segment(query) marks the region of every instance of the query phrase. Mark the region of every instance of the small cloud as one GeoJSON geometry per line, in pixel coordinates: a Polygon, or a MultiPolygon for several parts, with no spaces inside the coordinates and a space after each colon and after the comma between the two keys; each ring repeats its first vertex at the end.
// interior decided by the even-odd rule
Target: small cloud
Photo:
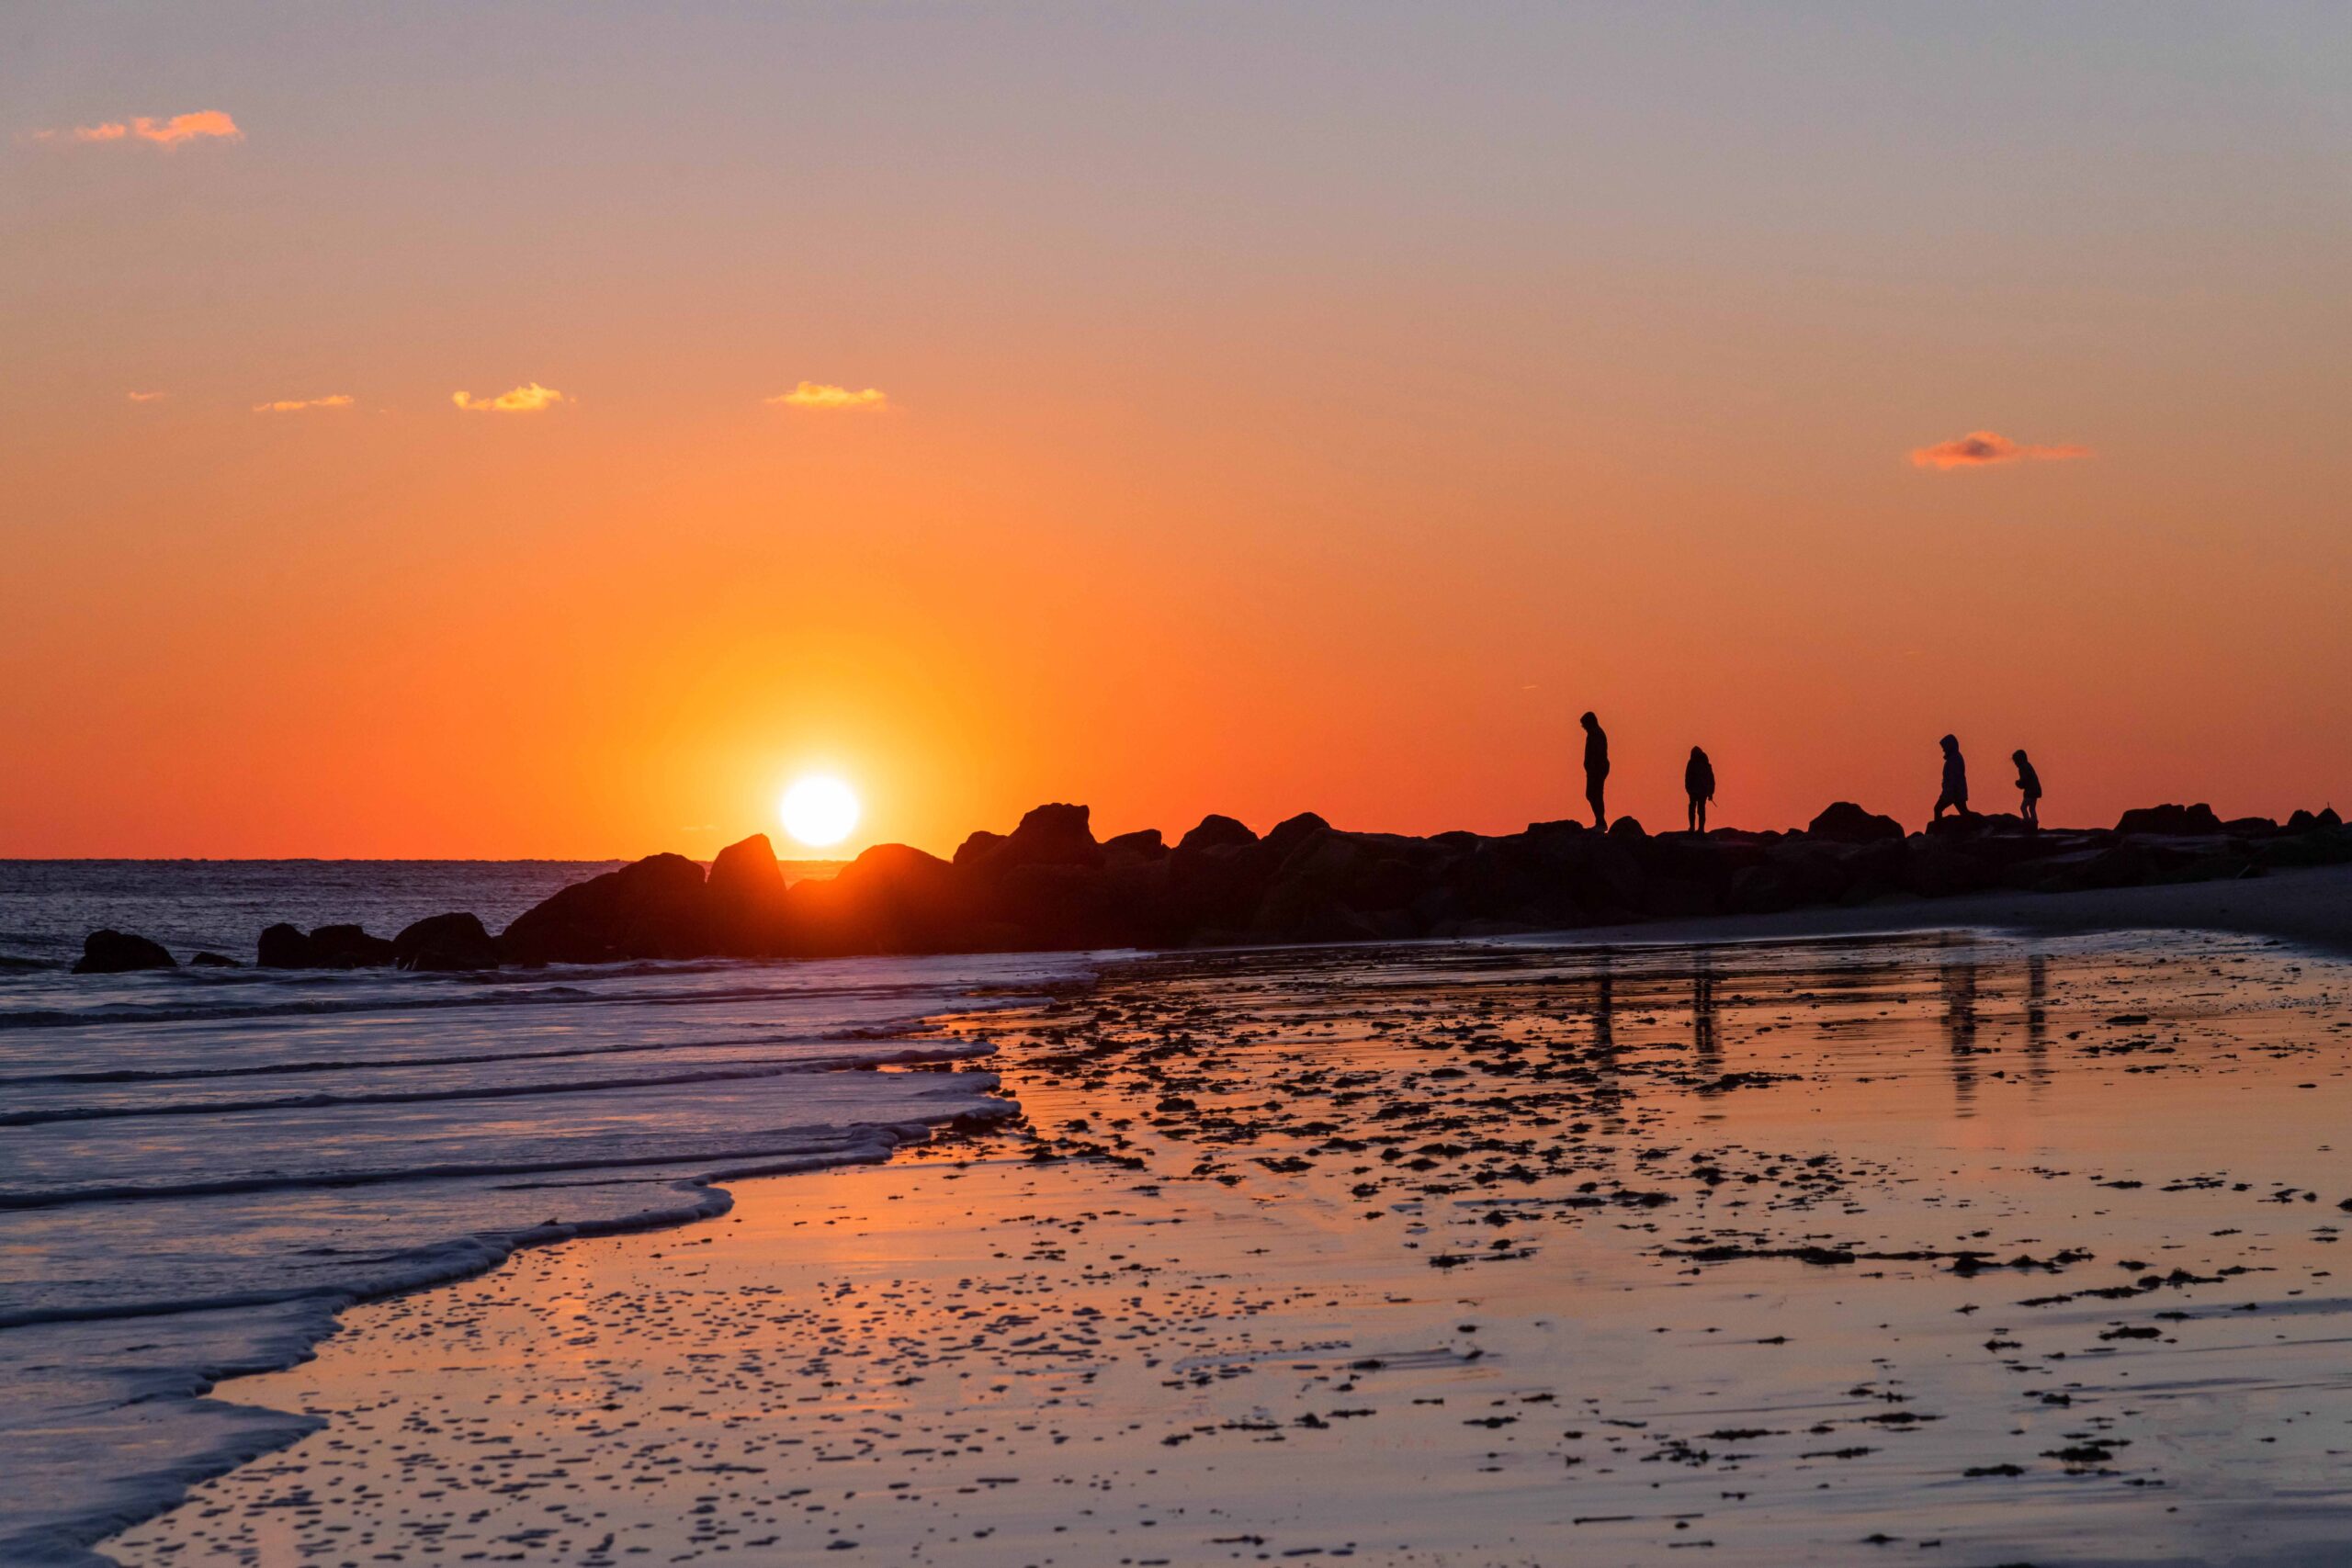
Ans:
{"type": "Polygon", "coordinates": [[[476,399],[468,391],[460,390],[452,394],[452,401],[457,408],[469,412],[526,412],[542,411],[555,404],[570,400],[560,391],[542,386],[535,381],[490,399],[476,399]]]}
{"type": "Polygon", "coordinates": [[[886,394],[877,389],[870,388],[854,391],[844,387],[802,380],[792,391],[763,400],[766,404],[809,410],[851,410],[881,411],[890,407],[886,394]]]}
{"type": "Polygon", "coordinates": [[[36,141],[70,141],[79,143],[102,143],[141,141],[169,148],[192,140],[211,139],[242,141],[244,134],[226,112],[209,110],[173,116],[168,120],[139,116],[127,122],[107,122],[64,130],[42,130],[32,133],[36,141]]]}
{"type": "Polygon", "coordinates": [[[169,394],[164,391],[142,391],[133,390],[126,393],[127,400],[135,403],[144,403],[166,398],[169,394]]]}
{"type": "Polygon", "coordinates": [[[253,412],[286,413],[315,409],[340,409],[351,406],[356,400],[351,395],[334,394],[319,398],[305,400],[286,400],[253,404],[253,412]]]}
{"type": "Polygon", "coordinates": [[[1977,431],[1963,437],[1912,450],[1908,457],[1915,467],[1945,470],[1959,468],[1983,467],[2023,461],[2045,461],[2084,458],[2093,455],[2087,447],[2074,445],[2024,446],[1991,431],[1977,431]]]}

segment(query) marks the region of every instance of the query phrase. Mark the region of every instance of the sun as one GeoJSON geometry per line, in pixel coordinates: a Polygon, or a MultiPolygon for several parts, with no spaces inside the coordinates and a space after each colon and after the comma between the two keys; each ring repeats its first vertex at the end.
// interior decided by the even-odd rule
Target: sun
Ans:
{"type": "Polygon", "coordinates": [[[860,807],[855,795],[846,783],[832,775],[812,774],[795,781],[780,798],[779,808],[782,823],[792,838],[811,848],[826,848],[839,843],[850,834],[859,821],[860,807]]]}

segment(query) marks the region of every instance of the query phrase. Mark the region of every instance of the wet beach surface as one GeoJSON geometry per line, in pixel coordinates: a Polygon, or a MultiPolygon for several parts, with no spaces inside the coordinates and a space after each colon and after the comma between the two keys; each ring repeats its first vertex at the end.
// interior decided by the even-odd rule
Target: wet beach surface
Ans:
{"type": "Polygon", "coordinates": [[[940,1020],[942,1033],[986,1039],[1022,1122],[868,1167],[734,1184],[736,1209],[715,1223],[523,1253],[486,1278],[354,1309],[313,1362],[220,1391],[326,1423],[106,1547],[124,1562],[1196,1562],[1340,1556],[1413,1562],[2321,1563],[2352,1533],[2352,1300],[2334,1277],[2352,1174],[2338,1152],[2352,1041],[2352,968],[2261,939],[2211,935],[2007,939],[1966,932],[1812,942],[1584,950],[1463,945],[1192,955],[1133,963],[1031,1010],[940,1020]]]}

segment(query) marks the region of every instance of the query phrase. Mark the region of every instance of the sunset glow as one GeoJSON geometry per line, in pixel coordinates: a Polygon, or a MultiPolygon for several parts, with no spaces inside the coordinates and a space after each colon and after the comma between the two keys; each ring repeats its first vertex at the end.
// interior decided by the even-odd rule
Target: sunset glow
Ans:
{"type": "Polygon", "coordinates": [[[811,848],[830,848],[841,844],[855,828],[860,816],[859,803],[850,786],[837,777],[822,774],[807,776],[791,784],[779,801],[779,814],[786,832],[801,843],[811,848]]]}
{"type": "Polygon", "coordinates": [[[2211,801],[2223,816],[2352,805],[2352,539],[2340,384],[2346,354],[2345,13],[2288,23],[2260,6],[2137,11],[1736,11],[1700,28],[1644,7],[1364,8],[1296,7],[694,7],[650,28],[621,8],[558,30],[497,6],[345,26],[144,4],[73,9],[52,46],[0,50],[2,296],[17,323],[0,394],[0,663],[40,676],[0,683],[0,855],[699,856],[773,821],[781,767],[821,749],[858,758],[869,839],[942,852],[1047,800],[1088,803],[1103,835],[1231,814],[1261,830],[1302,809],[1361,829],[1503,831],[1581,812],[1577,715],[1597,710],[1611,736],[1611,810],[1679,825],[1682,758],[1703,745],[1720,774],[1717,825],[1788,829],[1841,798],[1923,823],[1947,731],[1981,761],[2030,750],[2054,821],[2098,823],[2154,800],[2211,801]]]}

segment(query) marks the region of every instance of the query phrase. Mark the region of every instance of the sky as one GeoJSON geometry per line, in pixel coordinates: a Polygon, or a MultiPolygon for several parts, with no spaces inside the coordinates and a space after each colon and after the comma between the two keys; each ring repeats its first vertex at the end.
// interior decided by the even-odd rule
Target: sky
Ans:
{"type": "Polygon", "coordinates": [[[1938,736],[1962,737],[1981,807],[2010,805],[2008,751],[2031,751],[2052,823],[2107,823],[2129,805],[2208,800],[2226,816],[2352,804],[2352,444],[2344,432],[2352,338],[2352,9],[2338,6],[901,5],[21,5],[0,18],[0,856],[601,857],[716,848],[776,824],[777,795],[808,771],[838,773],[865,805],[856,838],[941,851],[1047,799],[1091,804],[1098,833],[1315,811],[1347,829],[1502,831],[1581,811],[1579,712],[1597,710],[1613,741],[1612,810],[1678,827],[1688,748],[1714,760],[1717,824],[1786,829],[1842,798],[1918,823],[1939,785],[1938,736]]]}

